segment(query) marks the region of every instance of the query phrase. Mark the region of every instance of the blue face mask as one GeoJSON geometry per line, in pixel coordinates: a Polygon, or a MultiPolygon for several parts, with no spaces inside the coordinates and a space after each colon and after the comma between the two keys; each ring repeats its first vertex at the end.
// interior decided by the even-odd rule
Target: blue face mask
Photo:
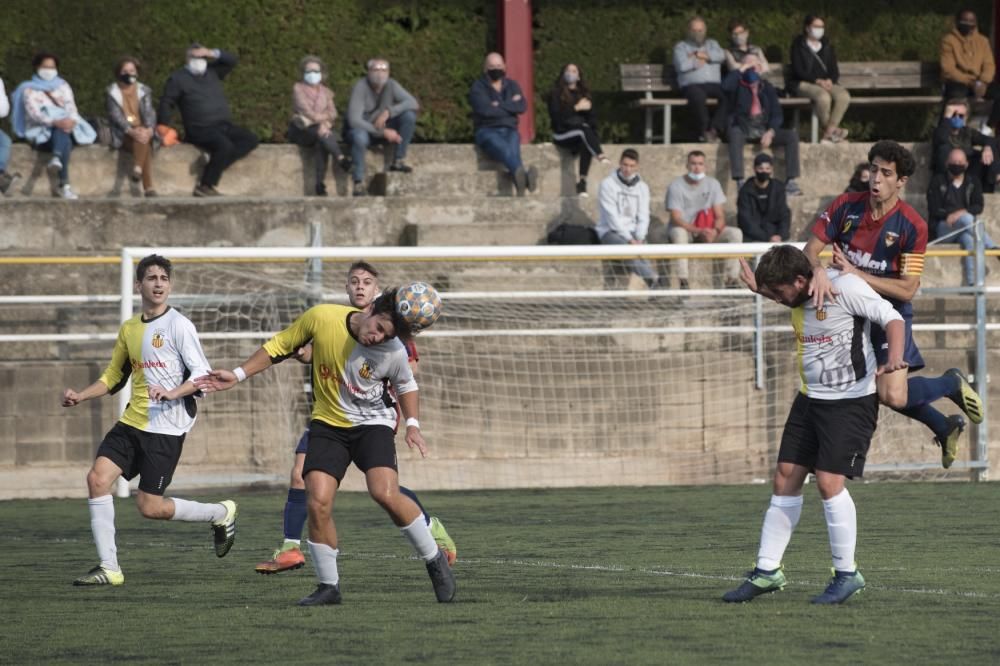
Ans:
{"type": "Polygon", "coordinates": [[[960,129],[965,126],[965,122],[964,117],[954,115],[949,118],[949,122],[952,128],[956,129],[960,129]]]}
{"type": "Polygon", "coordinates": [[[743,72],[742,77],[743,81],[751,84],[756,82],[760,80],[760,76],[758,72],[754,69],[749,69],[743,72]]]}

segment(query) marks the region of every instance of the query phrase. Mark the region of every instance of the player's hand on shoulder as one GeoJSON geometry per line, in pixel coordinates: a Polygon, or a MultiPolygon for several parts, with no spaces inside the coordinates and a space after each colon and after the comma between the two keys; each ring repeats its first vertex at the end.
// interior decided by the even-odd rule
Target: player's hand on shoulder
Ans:
{"type": "Polygon", "coordinates": [[[849,260],[839,245],[833,245],[832,249],[833,253],[831,266],[836,269],[844,273],[856,273],[857,269],[849,260]]]}
{"type": "Polygon", "coordinates": [[[876,373],[878,375],[889,374],[900,370],[904,370],[908,368],[908,363],[904,361],[901,357],[897,358],[889,358],[886,364],[879,367],[876,373]]]}
{"type": "Polygon", "coordinates": [[[409,426],[406,430],[405,440],[410,449],[416,448],[420,453],[422,457],[426,457],[428,452],[427,444],[423,437],[419,428],[414,426],[409,426]]]}
{"type": "Polygon", "coordinates": [[[756,281],[754,272],[746,259],[741,257],[739,260],[740,266],[740,273],[739,278],[748,288],[751,292],[758,293],[756,281]]]}
{"type": "Polygon", "coordinates": [[[824,303],[835,301],[835,296],[839,293],[835,288],[823,268],[819,266],[814,272],[809,288],[809,295],[813,298],[813,303],[817,309],[822,309],[824,303]]]}
{"type": "Polygon", "coordinates": [[[232,371],[223,369],[217,369],[203,376],[191,379],[195,386],[204,393],[209,393],[219,391],[228,390],[237,384],[237,377],[232,371]]]}
{"type": "Polygon", "coordinates": [[[64,407],[72,407],[77,405],[80,401],[80,397],[78,393],[71,389],[66,389],[63,394],[62,405],[64,407]]]}
{"type": "Polygon", "coordinates": [[[158,385],[150,385],[148,388],[148,395],[151,400],[156,402],[167,401],[173,399],[169,391],[158,385]]]}

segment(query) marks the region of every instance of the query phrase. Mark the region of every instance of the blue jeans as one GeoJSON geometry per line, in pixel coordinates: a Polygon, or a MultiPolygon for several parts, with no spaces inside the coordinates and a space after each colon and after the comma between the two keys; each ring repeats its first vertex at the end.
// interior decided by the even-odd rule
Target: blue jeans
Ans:
{"type": "MultiPolygon", "coordinates": [[[[975,218],[971,213],[965,213],[957,220],[953,226],[949,226],[946,221],[940,219],[937,223],[937,237],[940,238],[956,231],[963,230],[950,238],[945,242],[958,243],[963,250],[974,250],[975,244],[973,229],[975,218]]],[[[975,281],[975,266],[974,257],[968,256],[962,258],[963,285],[972,286],[975,281]]],[[[983,228],[984,246],[988,249],[996,249],[998,246],[983,228]]]]}
{"type": "Polygon", "coordinates": [[[62,162],[62,168],[59,175],[59,181],[60,185],[66,185],[69,181],[69,168],[70,156],[73,145],[72,135],[66,131],[53,127],[52,130],[50,140],[43,144],[37,144],[34,149],[44,152],[50,152],[62,162]]]}
{"type": "MultiPolygon", "coordinates": [[[[644,259],[638,258],[636,259],[629,259],[624,262],[630,272],[634,273],[644,280],[651,288],[655,283],[657,279],[657,274],[648,261],[644,259]]],[[[629,241],[615,231],[609,231],[600,239],[602,244],[617,244],[624,245],[629,244],[629,241]]]]}
{"type": "Polygon", "coordinates": [[[9,136],[0,129],[0,173],[5,170],[10,157],[11,147],[12,142],[9,136]]]}
{"type": "Polygon", "coordinates": [[[475,131],[474,140],[476,145],[485,152],[487,156],[496,161],[503,163],[509,172],[513,174],[523,166],[520,153],[520,138],[516,128],[502,127],[482,127],[475,131]]]}
{"type": "MultiPolygon", "coordinates": [[[[352,170],[354,182],[363,182],[365,175],[365,156],[367,148],[371,143],[384,141],[379,137],[373,137],[367,130],[360,128],[349,128],[345,123],[344,134],[345,140],[351,144],[351,151],[353,163],[352,170]]],[[[408,147],[414,135],[416,124],[416,113],[412,111],[406,111],[387,121],[386,126],[398,132],[402,140],[395,148],[394,161],[401,161],[405,159],[408,147]]]]}

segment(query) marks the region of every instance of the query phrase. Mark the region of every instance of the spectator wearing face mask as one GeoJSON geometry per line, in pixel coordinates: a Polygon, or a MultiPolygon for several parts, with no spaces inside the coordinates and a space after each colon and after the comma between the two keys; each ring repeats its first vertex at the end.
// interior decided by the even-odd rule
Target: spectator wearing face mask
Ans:
{"type": "Polygon", "coordinates": [[[354,196],[362,196],[367,193],[364,185],[365,171],[365,152],[370,143],[383,141],[395,145],[394,158],[388,170],[403,173],[412,173],[412,168],[405,161],[408,147],[413,137],[416,125],[416,116],[419,106],[416,98],[391,77],[389,62],[382,58],[374,58],[367,62],[367,76],[358,80],[351,91],[344,128],[344,138],[352,145],[354,196]]]}
{"type": "Polygon", "coordinates": [[[754,160],[754,177],[742,185],[738,193],[737,206],[738,225],[743,235],[743,242],[764,242],[779,243],[788,239],[790,232],[790,212],[783,183],[773,179],[773,158],[765,153],[759,153],[754,160]]]}
{"type": "Polygon", "coordinates": [[[997,159],[997,144],[996,139],[968,126],[969,106],[965,97],[949,99],[932,137],[932,170],[936,173],[942,174],[946,172],[950,154],[955,147],[965,152],[968,169],[968,177],[980,183],[984,192],[995,192],[1000,181],[1000,163],[997,159]]]}
{"type": "MultiPolygon", "coordinates": [[[[650,195],[648,186],[640,177],[639,154],[635,149],[629,148],[622,152],[618,169],[600,183],[598,196],[599,218],[595,231],[601,243],[616,245],[640,245],[646,243],[650,220],[650,195]]],[[[638,276],[651,288],[658,284],[658,276],[648,261],[640,257],[623,262],[628,271],[638,276]]]]}
{"type": "Polygon", "coordinates": [[[727,72],[738,69],[746,57],[752,55],[757,59],[758,69],[761,75],[766,74],[770,70],[768,62],[762,49],[750,42],[750,32],[744,21],[737,19],[732,19],[729,24],[728,28],[730,36],[730,47],[725,50],[727,72]]]}
{"type": "Polygon", "coordinates": [[[244,157],[257,147],[259,140],[255,134],[233,123],[230,108],[221,82],[237,66],[238,58],[231,53],[194,44],[186,50],[187,63],[184,67],[173,72],[168,79],[158,108],[158,123],[168,126],[175,107],[180,109],[185,132],[184,140],[209,153],[209,160],[193,193],[197,197],[220,196],[217,186],[224,171],[235,162],[244,157]]]}
{"type": "Polygon", "coordinates": [[[856,165],[848,184],[845,193],[869,192],[870,188],[869,184],[871,172],[871,165],[867,162],[862,162],[856,165]]]}
{"type": "Polygon", "coordinates": [[[574,155],[579,154],[579,180],[576,186],[577,195],[587,197],[587,178],[592,158],[596,158],[604,164],[609,164],[608,158],[604,155],[597,132],[597,121],[590,92],[583,78],[579,67],[573,63],[569,63],[564,66],[549,95],[548,105],[553,133],[553,143],[570,150],[574,155]]]}
{"type": "Polygon", "coordinates": [[[791,62],[791,75],[786,87],[791,95],[801,95],[811,100],[813,109],[823,130],[822,143],[845,141],[849,130],[839,127],[850,102],[850,95],[846,88],[839,85],[839,70],[837,57],[834,48],[825,33],[825,20],[819,16],[809,15],[804,20],[802,33],[793,40],[790,50],[791,62]]]}
{"type": "Polygon", "coordinates": [[[293,114],[287,133],[290,141],[302,147],[314,149],[315,183],[314,193],[318,196],[326,196],[327,191],[324,183],[328,158],[331,156],[345,172],[350,171],[351,161],[343,155],[332,127],[337,117],[333,91],[323,83],[325,68],[321,60],[316,56],[306,55],[300,63],[302,80],[295,83],[292,90],[293,114]]]}
{"type": "Polygon", "coordinates": [[[106,93],[106,102],[111,132],[111,144],[113,148],[124,150],[132,155],[133,161],[131,177],[134,182],[142,182],[145,197],[156,197],[152,176],[152,159],[155,138],[156,114],[154,110],[152,92],[149,87],[138,81],[138,60],[130,55],[119,59],[113,70],[116,81],[109,86],[106,93]]]}
{"type": "Polygon", "coordinates": [[[707,25],[701,17],[695,16],[688,21],[686,38],[673,47],[673,63],[677,76],[679,86],[695,119],[698,141],[712,143],[717,142],[723,129],[726,116],[725,97],[721,87],[721,64],[726,61],[726,54],[716,40],[707,38],[707,25]],[[715,110],[710,118],[707,101],[710,97],[718,101],[715,110]]]}
{"type": "MultiPolygon", "coordinates": [[[[978,31],[976,14],[967,8],[955,13],[955,27],[942,38],[940,49],[941,76],[944,82],[943,95],[945,100],[954,98],[995,99],[1000,96],[994,78],[996,72],[995,61],[989,39],[978,31]]],[[[996,129],[1000,120],[1000,104],[994,103],[988,123],[996,129]]]]}
{"type": "Polygon", "coordinates": [[[525,190],[535,191],[537,183],[537,169],[532,166],[525,170],[521,157],[518,127],[518,116],[526,111],[526,103],[519,84],[506,76],[506,66],[502,55],[493,51],[486,56],[483,66],[483,75],[475,80],[470,87],[469,100],[472,111],[475,144],[491,159],[504,164],[512,178],[517,196],[524,196],[525,190]]]}
{"type": "MultiPolygon", "coordinates": [[[[0,129],[0,194],[6,195],[16,180],[21,177],[19,173],[7,173],[6,168],[9,161],[12,142],[9,136],[0,129]]],[[[4,83],[2,78],[0,78],[0,118],[6,117],[10,111],[10,107],[4,83]]]]}

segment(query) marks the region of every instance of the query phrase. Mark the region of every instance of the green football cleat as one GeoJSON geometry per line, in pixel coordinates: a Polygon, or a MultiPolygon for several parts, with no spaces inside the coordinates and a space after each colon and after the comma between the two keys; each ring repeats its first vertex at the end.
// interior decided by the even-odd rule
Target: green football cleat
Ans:
{"type": "Polygon", "coordinates": [[[119,586],[123,584],[125,579],[122,571],[112,571],[100,565],[98,565],[74,581],[73,585],[78,586],[108,585],[115,586],[119,586]]]}
{"type": "Polygon", "coordinates": [[[943,440],[937,436],[934,440],[938,443],[942,450],[942,464],[943,468],[948,469],[952,465],[956,458],[958,453],[958,442],[966,425],[965,419],[960,415],[953,415],[946,418],[949,425],[949,429],[943,440]]]}
{"type": "Polygon", "coordinates": [[[970,384],[962,372],[956,368],[951,368],[945,372],[945,374],[955,376],[959,381],[959,387],[956,392],[948,396],[957,406],[961,408],[972,423],[979,424],[983,421],[984,415],[984,410],[982,400],[978,394],[970,384]]]}
{"type": "Polygon", "coordinates": [[[726,592],[722,597],[725,602],[734,603],[739,602],[743,603],[751,601],[758,596],[779,591],[785,587],[786,583],[783,567],[779,566],[779,568],[769,573],[762,571],[756,567],[747,574],[747,579],[736,589],[726,592]]]}
{"type": "Polygon", "coordinates": [[[811,600],[812,604],[831,605],[843,603],[854,594],[861,591],[865,586],[865,581],[860,571],[844,572],[833,570],[833,577],[824,592],[811,600]]]}
{"type": "Polygon", "coordinates": [[[238,505],[234,502],[230,500],[225,500],[220,503],[226,508],[227,512],[223,520],[212,524],[214,540],[214,546],[216,554],[219,558],[224,557],[230,550],[235,542],[236,524],[236,520],[238,513],[238,505]]]}
{"type": "Polygon", "coordinates": [[[445,529],[443,525],[437,517],[431,517],[429,528],[432,536],[440,550],[444,552],[447,558],[449,566],[453,566],[457,558],[457,547],[445,529]]]}

